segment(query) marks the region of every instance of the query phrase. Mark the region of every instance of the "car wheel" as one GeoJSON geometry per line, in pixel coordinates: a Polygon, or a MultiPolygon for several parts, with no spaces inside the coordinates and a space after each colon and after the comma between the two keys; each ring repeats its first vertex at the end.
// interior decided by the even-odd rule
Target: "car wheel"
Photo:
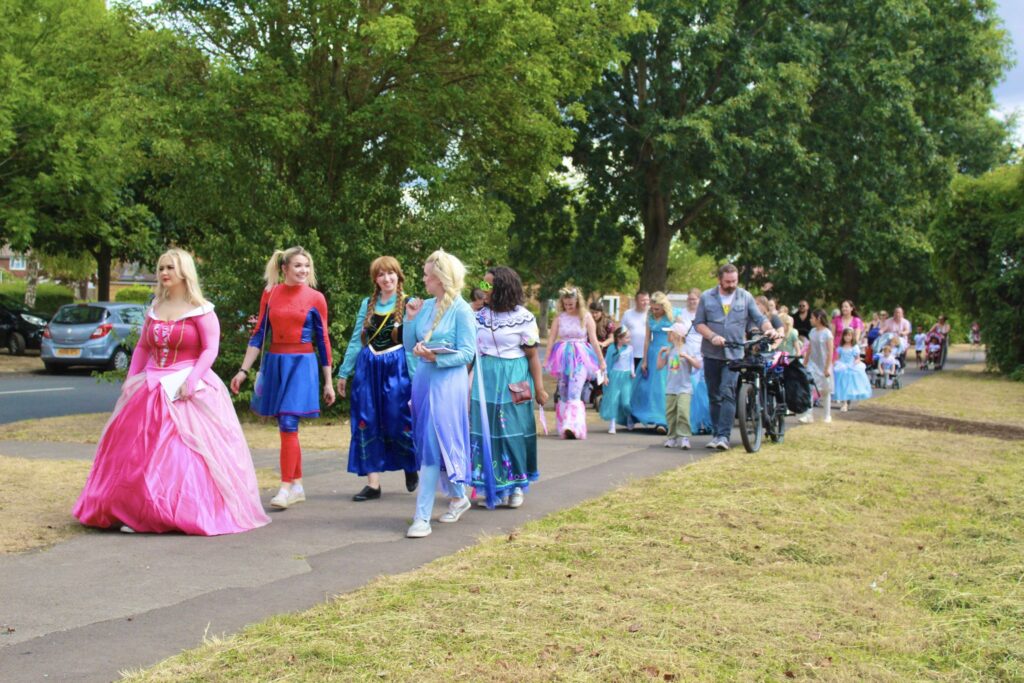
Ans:
{"type": "Polygon", "coordinates": [[[62,374],[66,371],[66,366],[60,364],[45,362],[44,360],[44,366],[46,371],[50,373],[57,374],[62,374]]]}
{"type": "Polygon", "coordinates": [[[24,337],[19,332],[13,332],[8,339],[7,348],[11,355],[24,355],[26,346],[24,337]]]}
{"type": "Polygon", "coordinates": [[[115,351],[110,360],[108,365],[108,369],[111,370],[123,371],[128,369],[130,362],[130,357],[126,350],[119,347],[115,351]]]}

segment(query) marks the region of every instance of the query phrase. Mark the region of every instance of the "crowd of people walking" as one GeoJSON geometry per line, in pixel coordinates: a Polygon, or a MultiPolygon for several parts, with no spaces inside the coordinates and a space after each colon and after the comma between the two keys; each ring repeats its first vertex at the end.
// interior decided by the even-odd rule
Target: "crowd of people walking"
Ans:
{"type": "MultiPolygon", "coordinates": [[[[403,471],[407,493],[417,493],[408,538],[430,535],[436,495],[440,490],[449,501],[437,522],[456,523],[477,500],[480,507],[521,507],[539,474],[536,413],[550,400],[542,379],[545,369],[556,382],[555,423],[559,438],[581,440],[588,438],[586,396],[600,396],[600,413],[612,434],[643,427],[665,436],[664,447],[690,449],[692,434],[711,433],[707,448],[727,451],[736,411],[737,372],[730,363],[743,356],[743,344],[753,330],[770,340],[778,351],[803,360],[812,376],[825,422],[830,422],[833,399],[844,409],[872,395],[869,367],[892,379],[904,363],[912,328],[898,306],[891,318],[882,310],[866,326],[849,300],[831,315],[800,300],[794,315],[766,297],[755,297],[739,286],[739,270],[729,263],[719,269],[716,287],[688,291],[685,307],[675,309],[665,292],[637,292],[619,325],[577,287],[561,288],[542,364],[541,332],[518,273],[507,267],[490,268],[465,300],[466,268],[455,256],[438,249],[421,265],[425,299],[407,295],[405,273],[396,258],[382,255],[371,263],[366,297],[360,302],[347,348],[334,378],[327,303],[317,289],[313,257],[301,246],[275,252],[267,262],[255,326],[229,391],[239,393],[260,361],[252,385],[251,411],[277,422],[280,439],[280,487],[268,505],[281,511],[304,501],[300,425],[343,396],[350,402],[348,471],[366,480],[352,500],[363,502],[382,498],[381,472],[403,471]]],[[[252,459],[226,386],[211,369],[219,351],[220,329],[214,308],[203,296],[192,256],[172,248],[157,261],[158,285],[117,404],[99,442],[93,467],[73,513],[84,524],[129,532],[166,532],[215,535],[252,530],[270,521],[261,504],[252,459]]],[[[927,354],[928,336],[919,331],[915,348],[927,354]]],[[[929,333],[950,334],[944,317],[929,333]]],[[[814,420],[810,410],[799,419],[814,420]]]]}

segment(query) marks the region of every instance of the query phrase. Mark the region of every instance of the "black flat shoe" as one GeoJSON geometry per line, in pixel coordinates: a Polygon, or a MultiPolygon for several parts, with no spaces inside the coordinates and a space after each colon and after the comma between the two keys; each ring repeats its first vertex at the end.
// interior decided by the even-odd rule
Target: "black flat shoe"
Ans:
{"type": "Polygon", "coordinates": [[[353,496],[353,500],[357,502],[361,502],[369,500],[378,499],[381,497],[381,488],[373,488],[369,486],[365,486],[360,492],[353,496]]]}
{"type": "Polygon", "coordinates": [[[415,491],[418,487],[419,479],[418,472],[413,472],[405,471],[405,480],[407,491],[411,493],[415,491]]]}

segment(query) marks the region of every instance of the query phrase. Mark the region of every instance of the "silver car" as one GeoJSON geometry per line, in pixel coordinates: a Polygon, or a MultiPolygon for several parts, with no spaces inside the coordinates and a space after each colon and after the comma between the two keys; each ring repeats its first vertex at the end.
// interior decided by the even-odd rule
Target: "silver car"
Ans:
{"type": "Polygon", "coordinates": [[[83,304],[70,304],[61,307],[44,330],[41,346],[41,358],[48,371],[57,372],[72,366],[91,366],[121,370],[128,369],[134,341],[144,322],[145,307],[139,304],[104,302],[83,304]]]}

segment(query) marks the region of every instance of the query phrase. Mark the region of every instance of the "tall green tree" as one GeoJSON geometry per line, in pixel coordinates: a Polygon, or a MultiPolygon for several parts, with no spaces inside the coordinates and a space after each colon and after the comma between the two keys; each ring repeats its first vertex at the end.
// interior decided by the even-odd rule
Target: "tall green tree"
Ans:
{"type": "Polygon", "coordinates": [[[717,257],[737,257],[751,279],[773,282],[779,292],[855,297],[894,264],[928,263],[924,232],[930,205],[945,191],[954,169],[980,171],[999,159],[1005,131],[988,115],[992,89],[1006,63],[1006,43],[991,0],[964,3],[944,0],[642,0],[635,8],[653,20],[651,29],[622,43],[631,58],[624,68],[607,70],[600,85],[580,100],[589,115],[581,121],[574,159],[599,199],[643,245],[642,287],[654,289],[665,287],[671,241],[679,236],[717,257]]]}
{"type": "Polygon", "coordinates": [[[99,297],[108,299],[110,266],[113,259],[151,256],[159,246],[158,223],[136,189],[146,164],[146,122],[152,117],[149,87],[163,72],[163,36],[144,30],[130,10],[108,11],[103,0],[0,0],[0,238],[18,249],[33,248],[52,255],[92,253],[99,270],[99,297]]]}
{"type": "Polygon", "coordinates": [[[1020,379],[1024,379],[1024,170],[1018,165],[1002,167],[980,177],[959,176],[953,183],[951,198],[931,227],[931,239],[935,247],[935,260],[948,296],[967,320],[978,319],[987,349],[986,359],[990,367],[1006,373],[1016,372],[1020,379]]]}

